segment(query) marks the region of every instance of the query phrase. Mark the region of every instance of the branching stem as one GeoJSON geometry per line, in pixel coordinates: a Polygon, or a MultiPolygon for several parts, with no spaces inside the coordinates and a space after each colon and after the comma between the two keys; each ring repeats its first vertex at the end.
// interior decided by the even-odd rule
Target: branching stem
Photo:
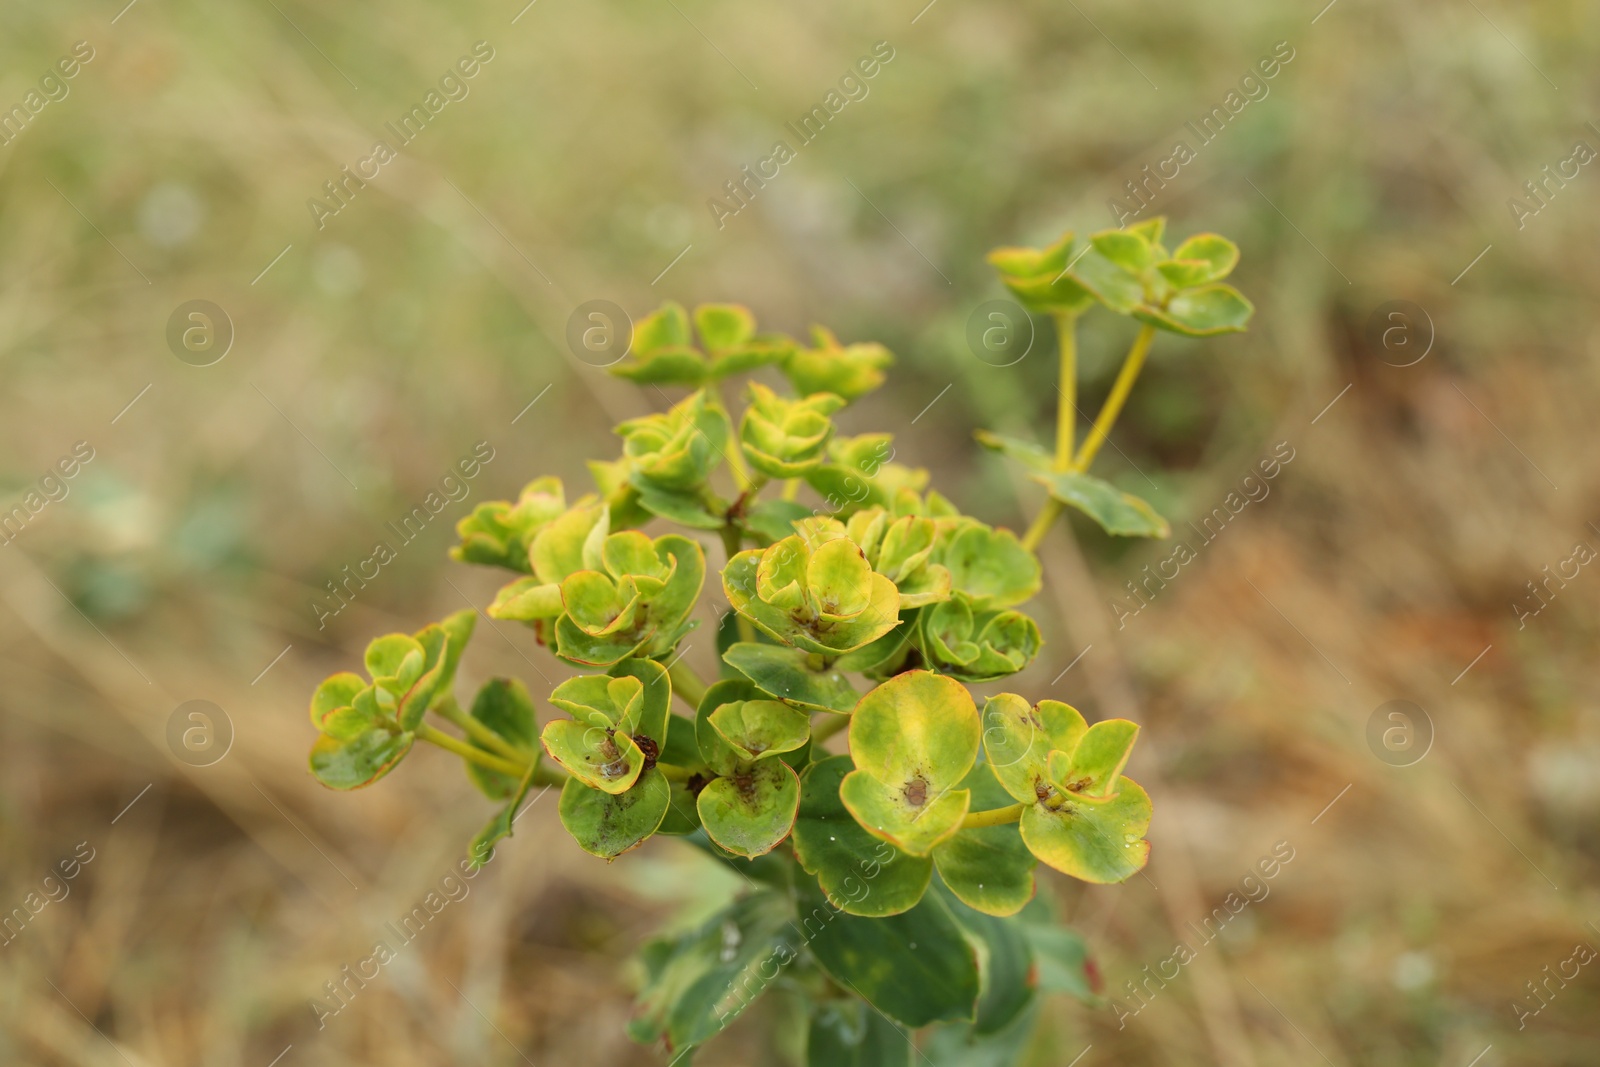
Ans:
{"type": "Polygon", "coordinates": [[[497,756],[475,747],[426,723],[421,723],[415,733],[416,737],[460,756],[485,768],[519,779],[527,773],[529,764],[525,759],[517,762],[497,756]]]}

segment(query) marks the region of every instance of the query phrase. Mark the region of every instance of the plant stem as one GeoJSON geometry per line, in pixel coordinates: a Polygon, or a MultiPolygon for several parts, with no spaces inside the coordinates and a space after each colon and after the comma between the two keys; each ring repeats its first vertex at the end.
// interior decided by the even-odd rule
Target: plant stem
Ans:
{"type": "Polygon", "coordinates": [[[975,812],[969,812],[964,818],[961,824],[961,829],[971,829],[1003,825],[1018,822],[1027,805],[1020,803],[1005,807],[975,812]]]}
{"type": "MultiPolygon", "coordinates": [[[[1082,444],[1073,455],[1072,424],[1076,390],[1075,380],[1059,384],[1062,397],[1058,420],[1057,448],[1053,465],[1057,472],[1084,472],[1106,440],[1121,411],[1142,367],[1155,333],[1154,326],[1143,325],[1128,352],[1110,393],[1082,444]]],[[[1030,551],[1035,550],[1064,508],[1052,495],[1023,536],[1021,544],[1030,551]]],[[[1061,341],[1061,366],[1064,379],[1075,362],[1074,319],[1062,315],[1057,319],[1061,341]]]]}
{"type": "Polygon", "coordinates": [[[1063,506],[1053,497],[1048,497],[1039,514],[1024,535],[1021,541],[1022,546],[1029,551],[1034,551],[1061,512],[1063,506]]]}
{"type": "Polygon", "coordinates": [[[727,559],[731,561],[732,557],[740,551],[742,544],[742,534],[738,526],[729,522],[719,530],[727,559]]]}
{"type": "Polygon", "coordinates": [[[453,696],[447,696],[444,702],[431,710],[459,727],[473,739],[511,761],[526,761],[528,753],[516,747],[484,724],[461,709],[453,696]]]}
{"type": "Polygon", "coordinates": [[[796,500],[800,487],[802,481],[798,478],[790,478],[785,481],[782,491],[781,496],[783,500],[792,502],[796,500]]]}
{"type": "Polygon", "coordinates": [[[1140,372],[1155,334],[1155,327],[1143,325],[1128,353],[1110,392],[1081,448],[1069,469],[1080,472],[1086,470],[1109,435],[1140,372]]]}
{"type": "Polygon", "coordinates": [[[674,692],[680,696],[693,708],[697,708],[704,696],[707,686],[691,667],[684,663],[681,655],[668,668],[669,678],[674,692]]]}
{"type": "Polygon", "coordinates": [[[1057,440],[1054,467],[1057,472],[1069,469],[1073,459],[1076,410],[1076,314],[1058,314],[1055,318],[1058,334],[1059,356],[1057,440]]]}
{"type": "Polygon", "coordinates": [[[823,741],[848,727],[851,721],[851,716],[842,714],[825,713],[822,719],[811,728],[811,737],[814,745],[823,741]]]}
{"type": "Polygon", "coordinates": [[[456,754],[485,768],[520,779],[527,773],[529,765],[526,760],[519,762],[503,759],[471,745],[424,722],[418,726],[415,736],[456,754]]]}

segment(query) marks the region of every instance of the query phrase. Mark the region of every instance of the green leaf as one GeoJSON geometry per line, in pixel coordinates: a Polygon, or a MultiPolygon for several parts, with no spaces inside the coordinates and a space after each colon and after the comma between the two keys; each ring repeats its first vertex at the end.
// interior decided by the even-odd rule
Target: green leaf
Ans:
{"type": "Polygon", "coordinates": [[[710,717],[724,705],[761,698],[761,693],[753,684],[744,679],[724,679],[710,685],[698,706],[695,725],[696,737],[701,761],[716,774],[729,774],[743,762],[740,755],[711,724],[710,717]]]}
{"type": "Polygon", "coordinates": [[[474,869],[480,868],[492,859],[495,844],[513,834],[515,820],[532,783],[537,765],[536,759],[516,787],[508,802],[501,810],[469,843],[469,862],[474,869]]]}
{"type": "Polygon", "coordinates": [[[806,744],[810,737],[810,723],[807,714],[778,701],[760,699],[733,702],[721,705],[708,716],[708,722],[722,739],[744,760],[752,762],[768,757],[797,750],[806,744]]]}
{"type": "Polygon", "coordinates": [[[309,758],[311,772],[322,785],[338,790],[352,790],[370,785],[391,771],[412,747],[413,735],[393,724],[374,722],[366,729],[346,739],[335,738],[326,734],[320,735],[312,745],[309,758]]]}
{"type": "Polygon", "coordinates": [[[754,336],[756,328],[755,318],[748,308],[737,304],[705,304],[697,307],[694,312],[695,327],[704,347],[713,354],[743,345],[754,336]]]}
{"type": "Polygon", "coordinates": [[[1206,271],[1196,284],[1207,282],[1219,281],[1233,271],[1240,257],[1239,249],[1234,242],[1215,234],[1203,233],[1190,236],[1173,252],[1172,259],[1179,262],[1192,261],[1203,263],[1206,271]]]}
{"type": "Polygon", "coordinates": [[[942,523],[940,537],[931,559],[950,570],[952,590],[968,595],[975,611],[1014,606],[1031,598],[1041,587],[1041,569],[1037,557],[1022,545],[1012,531],[992,528],[974,519],[964,518],[942,523]]]}
{"type": "Polygon", "coordinates": [[[398,697],[406,692],[424,671],[425,654],[420,642],[406,634],[390,634],[377,638],[368,644],[365,654],[365,666],[370,677],[398,697]]]}
{"type": "Polygon", "coordinates": [[[834,669],[843,672],[859,672],[874,676],[891,674],[904,659],[910,639],[915,632],[921,609],[902,610],[899,624],[892,630],[867,645],[843,655],[834,661],[834,669]]]}
{"type": "Polygon", "coordinates": [[[724,654],[724,660],[766,693],[804,710],[849,713],[860,697],[839,669],[815,670],[809,666],[811,655],[799,649],[749,642],[733,644],[724,654]]]}
{"type": "Polygon", "coordinates": [[[963,1024],[946,1024],[931,1028],[927,1033],[922,1050],[923,1058],[939,1067],[1015,1067],[1022,1063],[1033,1041],[1035,1029],[1041,1012],[1040,998],[1035,999],[1001,1031],[988,1035],[979,1034],[974,1026],[963,1024]]]}
{"type": "Polygon", "coordinates": [[[1019,924],[985,914],[968,907],[951,893],[947,886],[940,885],[940,896],[957,922],[978,947],[980,990],[973,1027],[975,1034],[987,1035],[1002,1030],[1022,1013],[1034,1000],[1033,956],[1029,948],[1026,931],[1019,924]]]}
{"type": "Polygon", "coordinates": [[[884,370],[893,363],[893,355],[879,343],[858,343],[842,346],[832,333],[821,327],[813,327],[813,348],[796,347],[786,354],[782,369],[797,394],[803,397],[818,393],[832,393],[851,403],[882,385],[885,380],[884,370]]]}
{"type": "Polygon", "coordinates": [[[853,766],[849,755],[825,758],[809,766],[801,777],[802,797],[793,831],[794,854],[804,870],[818,879],[821,889],[833,906],[856,915],[878,917],[901,913],[913,907],[925,892],[931,879],[932,861],[927,857],[914,857],[865,832],[845,808],[839,797],[839,784],[853,766]]]}
{"type": "MultiPolygon", "coordinates": [[[[495,677],[485,683],[476,694],[469,714],[516,747],[527,752],[536,765],[540,753],[533,701],[520,680],[495,677]]],[[[504,800],[512,796],[519,784],[516,778],[467,761],[467,774],[485,795],[494,800],[504,800]]],[[[472,739],[473,746],[489,751],[487,747],[472,739]]]]}
{"type": "Polygon", "coordinates": [[[895,1021],[913,1030],[937,1021],[973,1020],[979,989],[977,954],[943,901],[930,893],[909,911],[883,918],[862,918],[834,909],[811,878],[796,879],[796,892],[801,930],[821,968],[844,988],[857,994],[895,1021]]]}
{"type": "Polygon", "coordinates": [[[697,387],[706,380],[707,366],[704,356],[694,350],[686,349],[664,349],[649,355],[643,355],[606,367],[614,375],[641,384],[697,387]]]}
{"type": "Polygon", "coordinates": [[[655,741],[659,748],[667,741],[667,728],[670,712],[672,691],[670,677],[665,666],[652,660],[627,659],[611,668],[610,674],[617,679],[631,678],[639,682],[642,699],[637,711],[625,724],[630,733],[647,737],[655,741]]]}
{"type": "Polygon", "coordinates": [[[781,760],[769,759],[747,765],[730,776],[716,778],[702,789],[697,800],[697,810],[707,833],[716,843],[734,854],[751,858],[768,853],[787,836],[794,823],[800,799],[800,784],[794,770],[781,760]]]}
{"type": "Polygon", "coordinates": [[[1149,504],[1137,497],[1117,489],[1105,481],[1083,473],[1064,472],[1033,476],[1035,480],[1046,486],[1053,498],[1090,516],[1109,534],[1116,536],[1130,536],[1164,538],[1170,535],[1170,526],[1149,504]]]}
{"type": "Polygon", "coordinates": [[[648,484],[638,487],[638,498],[640,506],[649,513],[690,528],[714,530],[722,527],[723,519],[710,511],[702,498],[694,493],[664,489],[648,484]]]}
{"type": "Polygon", "coordinates": [[[576,778],[569,779],[563,787],[559,807],[559,814],[563,825],[585,851],[608,860],[636,847],[655,832],[665,817],[671,799],[667,781],[658,770],[652,768],[642,774],[628,792],[612,795],[586,786],[576,778]]]}
{"type": "Polygon", "coordinates": [[[797,535],[778,542],[764,550],[750,550],[736,554],[723,570],[724,591],[733,607],[778,640],[810,652],[834,656],[860,648],[893,629],[898,622],[899,592],[892,581],[870,570],[856,545],[843,536],[826,542],[814,551],[797,535]]]}
{"type": "Polygon", "coordinates": [[[982,732],[972,697],[958,681],[925,671],[908,671],[891,679],[864,696],[853,714],[849,730],[850,750],[858,769],[847,775],[841,786],[841,799],[865,830],[914,855],[927,855],[937,843],[954,832],[967,811],[969,792],[955,787],[974,764],[982,732]]]}
{"type": "Polygon", "coordinates": [[[793,501],[774,499],[757,502],[746,510],[742,520],[745,528],[770,543],[792,535],[795,531],[793,525],[795,521],[809,517],[813,514],[813,509],[793,501]]]}
{"type": "Polygon", "coordinates": [[[565,661],[581,667],[609,667],[640,649],[653,633],[653,629],[647,629],[643,632],[633,631],[606,636],[593,636],[586,633],[567,615],[563,614],[556,622],[556,653],[565,661]]]}
{"type": "MultiPolygon", "coordinates": [[[[1032,898],[1035,891],[1034,870],[1037,862],[1021,839],[1018,825],[1010,824],[961,830],[935,848],[931,855],[946,887],[965,905],[987,915],[1006,917],[1018,913],[1032,898]]],[[[961,784],[972,791],[972,810],[983,811],[1010,806],[1014,800],[997,780],[987,764],[979,763],[961,784]]]]}
{"type": "Polygon", "coordinates": [[[609,511],[604,507],[580,503],[553,520],[538,533],[530,546],[529,555],[535,574],[541,582],[558,585],[570,574],[590,568],[584,559],[584,546],[592,537],[602,541],[609,531],[609,511]]]}
{"type": "Polygon", "coordinates": [[[1001,280],[1026,309],[1035,313],[1077,315],[1091,307],[1096,299],[1069,270],[1086,247],[1077,242],[1070,230],[1047,249],[1001,248],[990,252],[987,258],[1001,276],[1001,280]]]}
{"type": "MultiPolygon", "coordinates": [[[[698,782],[668,780],[670,793],[668,811],[656,833],[672,835],[686,835],[698,830],[701,825],[697,809],[695,791],[704,782],[703,778],[698,782]]],[[[697,769],[703,766],[695,733],[695,722],[684,716],[668,714],[665,743],[661,747],[659,761],[673,766],[697,769]]]]}
{"type": "Polygon", "coordinates": [[[1014,610],[974,613],[966,594],[958,592],[952,600],[931,606],[922,613],[919,644],[929,664],[944,674],[968,682],[988,681],[1020,671],[1032,661],[1042,644],[1042,638],[1036,625],[1030,617],[1014,610]]]}
{"type": "Polygon", "coordinates": [[[615,795],[629,790],[640,778],[646,761],[644,753],[633,739],[624,732],[573,720],[557,719],[547,723],[541,735],[544,748],[555,761],[576,780],[592,789],[615,795]]]}
{"type": "Polygon", "coordinates": [[[782,398],[758,382],[751,381],[748,387],[750,400],[740,424],[740,447],[754,469],[773,478],[784,479],[799,477],[818,467],[824,460],[826,447],[835,430],[828,416],[844,405],[844,400],[835,394],[819,393],[800,399],[782,398]]]}
{"type": "Polygon", "coordinates": [[[675,1057],[722,1031],[798,958],[799,946],[786,894],[764,890],[748,894],[716,914],[698,928],[680,936],[653,940],[641,952],[647,978],[637,1000],[636,1016],[628,1025],[629,1035],[639,1042],[663,1041],[675,1057]]]}
{"type": "Polygon", "coordinates": [[[1139,320],[1168,331],[1191,337],[1203,337],[1244,330],[1254,310],[1253,305],[1234,288],[1223,282],[1194,288],[1182,289],[1170,298],[1165,308],[1142,307],[1133,313],[1139,320]]]}
{"type": "Polygon", "coordinates": [[[367,685],[361,676],[351,672],[340,672],[331,676],[319,684],[312,697],[310,707],[311,722],[320,732],[329,716],[340,709],[349,708],[357,696],[367,685]]]}
{"type": "Polygon", "coordinates": [[[1039,989],[1046,993],[1064,993],[1091,1004],[1100,1001],[1090,977],[1087,943],[1076,931],[1047,920],[1042,922],[1025,921],[1026,935],[1035,958],[1039,989]]]}
{"type": "Polygon", "coordinates": [[[977,441],[986,448],[1000,453],[1011,459],[1018,461],[1032,472],[1049,472],[1053,466],[1054,458],[1047,450],[1033,443],[992,433],[986,430],[978,429],[974,435],[977,441]]]}
{"type": "Polygon", "coordinates": [[[1156,262],[1155,252],[1150,243],[1142,234],[1129,230],[1114,230],[1098,233],[1090,239],[1097,252],[1132,275],[1140,275],[1156,262]]]}
{"type": "Polygon", "coordinates": [[[1064,873],[1088,882],[1102,884],[1123,881],[1143,868],[1148,859],[1149,842],[1143,839],[1151,820],[1151,801],[1143,789],[1130,779],[1119,778],[1117,796],[1099,799],[1069,793],[1059,811],[1038,803],[1022,812],[1021,834],[1029,849],[1044,863],[1064,873]]]}
{"type": "Polygon", "coordinates": [[[1105,256],[1096,249],[1092,248],[1076,259],[1071,274],[1078,283],[1109,309],[1118,314],[1129,314],[1144,301],[1144,287],[1139,277],[1105,256]]]}
{"type": "Polygon", "coordinates": [[[813,1008],[808,1029],[806,1067],[911,1067],[914,1048],[911,1037],[903,1030],[863,1001],[851,999],[822,1002],[813,1008]]]}
{"type": "Polygon", "coordinates": [[[1112,719],[1099,722],[1089,727],[1071,753],[1066,776],[1056,779],[1058,783],[1086,796],[1099,797],[1110,795],[1115,789],[1139,732],[1139,726],[1129,720],[1112,719]]]}
{"type": "Polygon", "coordinates": [[[1061,702],[1048,700],[1030,707],[1024,698],[1013,694],[1000,694],[988,699],[982,713],[983,735],[987,766],[1008,795],[1018,802],[1032,804],[1038,802],[1040,783],[1049,783],[1048,759],[1052,751],[1073,752],[1088,728],[1083,716],[1074,708],[1061,702]]]}
{"type": "Polygon", "coordinates": [[[1159,248],[1161,239],[1163,235],[1166,220],[1164,216],[1157,216],[1125,227],[1129,231],[1144,237],[1151,245],[1159,248]]]}
{"type": "Polygon", "coordinates": [[[546,583],[535,577],[527,577],[513,581],[499,590],[486,612],[491,618],[518,621],[554,618],[562,613],[561,585],[553,583],[546,583]]]}

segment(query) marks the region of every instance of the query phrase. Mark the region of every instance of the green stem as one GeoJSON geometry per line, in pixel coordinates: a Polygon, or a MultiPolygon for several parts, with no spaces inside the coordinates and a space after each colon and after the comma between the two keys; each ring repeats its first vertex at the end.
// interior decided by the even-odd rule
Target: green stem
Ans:
{"type": "MultiPolygon", "coordinates": [[[[1112,389],[1081,446],[1074,451],[1072,442],[1076,387],[1075,381],[1060,383],[1062,400],[1058,418],[1057,446],[1053,466],[1057,472],[1082,472],[1087,469],[1108,437],[1141,370],[1155,333],[1154,327],[1143,325],[1126,356],[1112,389]]],[[[1021,542],[1024,548],[1034,551],[1063,510],[1063,505],[1051,496],[1024,535],[1021,542]]],[[[1064,378],[1075,365],[1074,320],[1062,315],[1057,319],[1061,341],[1061,367],[1064,378]]]]}
{"type": "Polygon", "coordinates": [[[697,709],[704,696],[707,686],[691,667],[684,663],[681,656],[668,668],[668,674],[674,692],[680,696],[693,708],[697,709]]]}
{"type": "MultiPolygon", "coordinates": [[[[1076,413],[1076,314],[1058,314],[1055,319],[1058,333],[1059,356],[1057,437],[1053,465],[1055,471],[1062,472],[1070,469],[1073,459],[1076,413]]],[[[1031,552],[1035,550],[1062,511],[1062,506],[1053,496],[1047,498],[1040,512],[1024,535],[1021,545],[1031,552]]]]}
{"type": "Polygon", "coordinates": [[[1021,542],[1022,546],[1030,552],[1035,550],[1062,511],[1062,505],[1053,497],[1048,497],[1039,514],[1026,532],[1021,542]]]}
{"type": "Polygon", "coordinates": [[[498,757],[447,734],[426,723],[421,723],[415,732],[416,737],[456,754],[487,769],[520,779],[528,772],[528,762],[516,762],[498,757]]]}
{"type": "Polygon", "coordinates": [[[1139,374],[1155,334],[1155,327],[1143,325],[1127,355],[1110,392],[1081,448],[1069,468],[1079,472],[1086,470],[1109,435],[1139,374]]]}
{"type": "Polygon", "coordinates": [[[783,486],[781,497],[784,501],[792,502],[796,500],[800,489],[801,481],[799,478],[791,478],[786,480],[783,486]]]}
{"type": "Polygon", "coordinates": [[[811,737],[814,745],[819,743],[847,728],[852,720],[850,715],[825,713],[820,721],[811,727],[811,737]]]}
{"type": "Polygon", "coordinates": [[[1076,314],[1057,314],[1056,319],[1059,349],[1059,367],[1058,388],[1060,396],[1058,408],[1057,435],[1054,470],[1067,471],[1073,459],[1076,408],[1076,314]]]}
{"type": "Polygon", "coordinates": [[[1005,825],[1019,821],[1021,816],[1027,805],[1018,803],[1006,807],[975,812],[970,812],[964,817],[960,829],[970,829],[1005,825]]]}
{"type": "Polygon", "coordinates": [[[526,761],[528,753],[519,749],[497,733],[461,709],[453,696],[447,696],[444,702],[431,710],[459,727],[473,739],[511,761],[526,761]]]}

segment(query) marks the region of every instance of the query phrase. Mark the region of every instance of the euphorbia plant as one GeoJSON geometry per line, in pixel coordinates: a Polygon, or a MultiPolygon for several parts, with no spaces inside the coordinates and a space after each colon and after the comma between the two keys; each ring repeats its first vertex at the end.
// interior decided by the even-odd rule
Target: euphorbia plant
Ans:
{"type": "Polygon", "coordinates": [[[809,1064],[912,1064],[916,1040],[940,1065],[1013,1063],[1028,1042],[1044,991],[1096,997],[1082,945],[1034,892],[1037,863],[1090,883],[1122,882],[1146,864],[1151,800],[1123,771],[1140,728],[1126,719],[1090,723],[1068,704],[1004,693],[977,702],[966,683],[998,680],[1026,668],[1043,644],[1037,624],[1019,608],[1041,587],[1035,548],[1064,508],[1080,509],[1113,535],[1165,537],[1168,526],[1148,504],[1089,474],[1158,330],[1193,337],[1243,329],[1252,308],[1223,278],[1238,260],[1233,244],[1212,234],[1192,237],[1168,253],[1159,219],[1078,241],[1070,233],[1045,250],[1001,249],[990,255],[1004,283],[1030,311],[1055,318],[1061,345],[1060,412],[1054,451],[980,432],[980,441],[1021,462],[1050,495],[1024,538],[963,514],[918,471],[893,462],[888,434],[836,435],[834,416],[883,382],[889,352],[815,329],[811,346],[758,330],[741,306],[664,307],[639,322],[621,377],[692,390],[665,412],[621,424],[621,457],[589,464],[597,489],[570,502],[559,479],[531,481],[516,501],[482,504],[460,523],[455,559],[513,572],[487,613],[518,622],[574,672],[546,695],[554,714],[539,729],[535,703],[521,682],[491,678],[463,711],[452,685],[475,615],[463,611],[413,635],[389,634],[367,648],[366,675],[335,674],[312,697],[312,773],[333,789],[357,789],[387,775],[419,739],[459,755],[475,785],[502,808],[471,844],[471,862],[486,863],[534,785],[560,786],[559,819],[582,849],[609,862],[659,834],[680,837],[743,874],[749,890],[700,928],[646,945],[634,1037],[663,1044],[678,1061],[772,988],[782,1009],[803,1011],[809,1064]],[[1140,323],[1127,359],[1087,436],[1075,439],[1075,323],[1096,306],[1140,323]],[[717,624],[718,677],[707,683],[684,662],[713,534],[727,610],[717,624]],[[724,402],[725,379],[755,371],[789,383],[790,396],[752,379],[737,420],[724,402]],[[690,532],[653,534],[664,523],[690,532]]]}

